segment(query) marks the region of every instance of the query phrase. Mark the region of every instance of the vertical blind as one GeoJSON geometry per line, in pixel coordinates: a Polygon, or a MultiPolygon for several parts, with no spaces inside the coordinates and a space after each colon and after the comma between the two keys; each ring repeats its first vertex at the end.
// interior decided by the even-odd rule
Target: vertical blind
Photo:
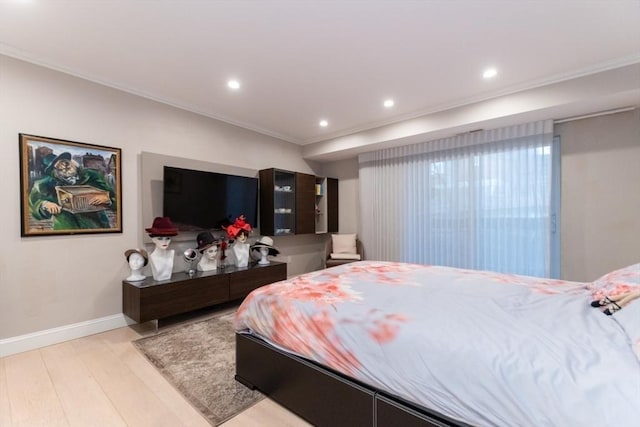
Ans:
{"type": "Polygon", "coordinates": [[[551,259],[553,239],[558,235],[552,227],[555,212],[553,175],[557,173],[553,157],[559,155],[553,141],[551,121],[542,121],[504,128],[478,132],[402,147],[386,149],[359,156],[359,175],[362,219],[360,236],[365,245],[369,259],[431,264],[548,277],[555,275],[556,268],[551,259]]]}

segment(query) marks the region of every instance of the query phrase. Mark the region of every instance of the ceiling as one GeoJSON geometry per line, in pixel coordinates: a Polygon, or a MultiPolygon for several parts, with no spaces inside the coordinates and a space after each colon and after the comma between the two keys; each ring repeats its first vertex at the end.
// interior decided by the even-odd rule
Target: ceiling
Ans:
{"type": "Polygon", "coordinates": [[[172,0],[56,0],[0,0],[0,53],[45,66],[302,145],[324,141],[502,96],[640,62],[640,0],[537,0],[443,0],[407,1],[359,0],[325,1],[285,0],[236,1],[172,0]],[[496,67],[499,75],[486,81],[481,74],[489,66],[496,67]],[[231,77],[241,81],[241,89],[234,91],[226,86],[231,77]],[[384,108],[382,102],[390,97],[396,101],[392,108],[384,108]],[[325,118],[330,124],[322,129],[317,123],[325,118]]]}

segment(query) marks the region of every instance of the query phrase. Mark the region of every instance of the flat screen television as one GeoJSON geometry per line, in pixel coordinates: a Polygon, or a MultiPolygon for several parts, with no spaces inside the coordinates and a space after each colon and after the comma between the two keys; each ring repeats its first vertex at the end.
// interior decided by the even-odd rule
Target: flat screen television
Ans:
{"type": "Polygon", "coordinates": [[[163,216],[169,217],[174,225],[181,231],[219,230],[232,223],[239,215],[244,215],[248,223],[253,227],[257,227],[258,193],[258,179],[249,177],[164,166],[163,177],[163,216]]]}

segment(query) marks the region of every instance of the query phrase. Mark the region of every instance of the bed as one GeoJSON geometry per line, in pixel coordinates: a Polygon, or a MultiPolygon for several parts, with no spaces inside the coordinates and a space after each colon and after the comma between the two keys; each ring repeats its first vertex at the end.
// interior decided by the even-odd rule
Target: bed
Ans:
{"type": "Polygon", "coordinates": [[[254,290],[243,302],[236,313],[236,378],[249,387],[256,388],[315,425],[534,426],[640,426],[640,298],[607,317],[592,301],[640,287],[640,263],[608,274],[591,284],[461,269],[400,263],[363,261],[310,273],[254,290]]]}

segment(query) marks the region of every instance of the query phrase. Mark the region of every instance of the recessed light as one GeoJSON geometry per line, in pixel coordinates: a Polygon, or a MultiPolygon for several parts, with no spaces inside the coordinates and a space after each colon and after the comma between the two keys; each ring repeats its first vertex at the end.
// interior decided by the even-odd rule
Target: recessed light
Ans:
{"type": "Polygon", "coordinates": [[[236,80],[232,79],[233,80],[229,80],[227,84],[228,87],[235,90],[240,88],[240,82],[236,80]]]}
{"type": "Polygon", "coordinates": [[[394,100],[390,99],[388,99],[384,101],[383,105],[387,108],[393,107],[395,104],[394,100]]]}
{"type": "Polygon", "coordinates": [[[488,79],[496,76],[497,74],[497,70],[494,68],[487,68],[483,73],[483,78],[488,79]]]}
{"type": "Polygon", "coordinates": [[[323,127],[327,127],[328,125],[328,121],[326,120],[322,120],[319,122],[319,126],[323,127]]]}

